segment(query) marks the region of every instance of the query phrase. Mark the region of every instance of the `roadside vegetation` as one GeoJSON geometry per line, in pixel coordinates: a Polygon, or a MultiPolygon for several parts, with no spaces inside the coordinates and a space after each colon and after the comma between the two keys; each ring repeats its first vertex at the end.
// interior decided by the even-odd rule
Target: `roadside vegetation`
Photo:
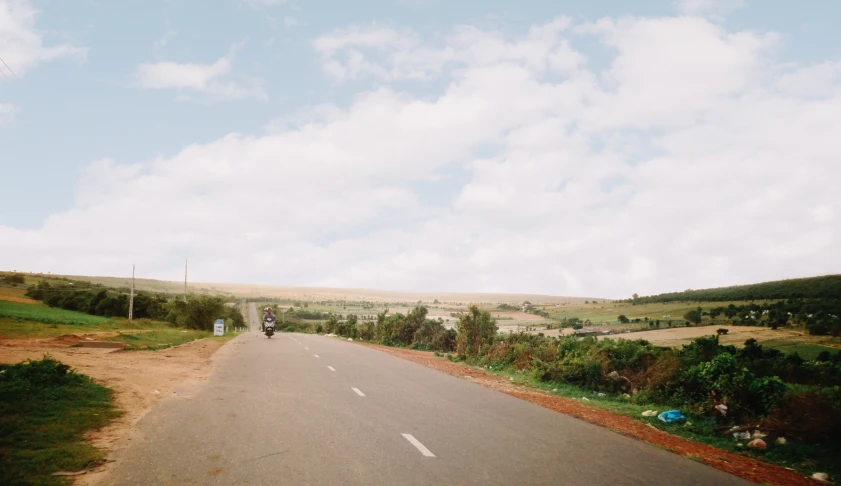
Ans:
{"type": "MultiPolygon", "coordinates": [[[[220,318],[230,320],[230,325],[236,327],[245,326],[242,313],[236,305],[227,306],[222,298],[206,295],[190,294],[182,298],[144,292],[136,292],[134,298],[133,316],[140,319],[144,318],[166,322],[191,329],[212,330],[214,320],[220,318]]],[[[129,309],[129,295],[121,291],[79,281],[62,281],[51,283],[47,281],[40,281],[35,285],[29,288],[26,295],[51,307],[80,312],[94,316],[113,317],[127,317],[129,309]]]]}
{"type": "Polygon", "coordinates": [[[641,411],[679,409],[688,419],[677,424],[666,424],[654,419],[651,424],[682,436],[793,468],[805,473],[824,471],[837,475],[841,474],[841,458],[832,452],[841,449],[841,351],[825,351],[810,359],[768,348],[751,339],[740,348],[720,344],[718,335],[697,338],[680,349],[656,346],[644,340],[617,339],[569,336],[549,337],[524,333],[500,334],[490,313],[475,306],[460,314],[455,329],[447,330],[439,321],[426,319],[426,308],[417,306],[408,315],[380,313],[376,321],[360,325],[353,319],[328,319],[324,331],[386,345],[434,351],[460,361],[572,398],[586,398],[605,408],[641,419],[641,411]],[[745,427],[765,433],[765,449],[748,448],[748,440],[737,441],[729,431],[732,427],[745,427]],[[782,436],[786,444],[775,443],[782,436]]]}
{"type": "Polygon", "coordinates": [[[36,305],[0,300],[0,317],[25,321],[36,321],[45,324],[64,324],[80,326],[94,326],[108,322],[108,318],[90,315],[84,313],[53,308],[41,305],[36,305]]]}
{"type": "Polygon", "coordinates": [[[128,351],[133,350],[142,350],[151,351],[164,349],[183,344],[200,339],[213,338],[213,334],[207,331],[193,330],[184,330],[176,328],[170,328],[168,329],[155,330],[136,332],[121,332],[115,336],[110,337],[105,339],[105,341],[116,342],[120,342],[126,345],[124,349],[128,351]]]}
{"type": "Polygon", "coordinates": [[[84,433],[101,428],[118,415],[111,402],[112,390],[94,383],[91,379],[48,357],[40,360],[11,365],[0,365],[0,484],[9,485],[37,484],[42,485],[66,485],[66,478],[51,475],[59,471],[78,471],[91,467],[104,459],[103,452],[85,443],[84,433]]]}

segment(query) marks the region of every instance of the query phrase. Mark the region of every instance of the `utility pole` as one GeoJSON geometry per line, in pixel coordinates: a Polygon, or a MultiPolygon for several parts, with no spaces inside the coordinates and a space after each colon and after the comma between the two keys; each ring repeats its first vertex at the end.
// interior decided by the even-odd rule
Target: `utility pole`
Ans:
{"type": "Polygon", "coordinates": [[[187,291],[187,277],[188,263],[188,259],[185,258],[185,268],[184,287],[184,293],[186,297],[187,291]]]}
{"type": "Polygon", "coordinates": [[[130,321],[133,320],[133,303],[134,291],[135,281],[134,283],[135,275],[135,265],[133,264],[132,274],[131,289],[130,294],[129,311],[129,315],[128,317],[130,321]]]}

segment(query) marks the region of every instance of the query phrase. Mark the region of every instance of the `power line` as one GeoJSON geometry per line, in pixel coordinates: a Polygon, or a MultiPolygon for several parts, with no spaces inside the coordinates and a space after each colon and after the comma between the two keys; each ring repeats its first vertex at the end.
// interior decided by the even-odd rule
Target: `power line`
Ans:
{"type": "MultiPolygon", "coordinates": [[[[2,58],[0,58],[0,62],[2,62],[6,67],[14,76],[17,80],[18,78],[14,72],[2,58]]],[[[5,76],[5,73],[4,74],[5,76]]]]}

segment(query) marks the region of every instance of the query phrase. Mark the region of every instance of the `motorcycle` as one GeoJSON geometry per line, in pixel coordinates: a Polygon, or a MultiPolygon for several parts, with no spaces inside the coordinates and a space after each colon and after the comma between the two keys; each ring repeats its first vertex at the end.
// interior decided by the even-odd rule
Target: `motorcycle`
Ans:
{"type": "Polygon", "coordinates": [[[263,326],[265,334],[268,338],[271,338],[275,331],[276,324],[276,320],[272,319],[267,319],[269,320],[264,321],[263,326]]]}

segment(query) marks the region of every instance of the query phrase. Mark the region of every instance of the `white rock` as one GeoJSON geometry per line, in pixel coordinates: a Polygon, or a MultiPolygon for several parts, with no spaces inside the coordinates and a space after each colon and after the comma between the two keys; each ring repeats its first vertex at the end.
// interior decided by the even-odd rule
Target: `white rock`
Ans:
{"type": "Polygon", "coordinates": [[[817,472],[812,475],[812,478],[820,481],[827,482],[829,481],[829,475],[826,473],[821,472],[817,472]]]}

